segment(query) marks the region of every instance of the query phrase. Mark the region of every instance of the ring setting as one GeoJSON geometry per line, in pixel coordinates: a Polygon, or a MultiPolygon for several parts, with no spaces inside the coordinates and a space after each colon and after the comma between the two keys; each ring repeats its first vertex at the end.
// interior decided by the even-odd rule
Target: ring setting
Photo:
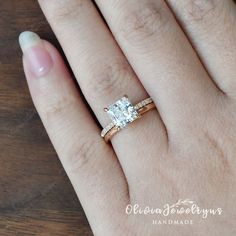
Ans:
{"type": "Polygon", "coordinates": [[[124,96],[113,104],[109,106],[110,107],[104,109],[107,113],[116,127],[121,128],[123,128],[133,121],[139,117],[138,113],[134,107],[129,100],[127,96],[124,96]]]}
{"type": "Polygon", "coordinates": [[[140,118],[143,114],[152,109],[156,107],[155,106],[151,98],[144,99],[144,100],[134,105],[131,103],[127,95],[125,95],[107,108],[104,108],[104,111],[107,113],[111,120],[111,123],[109,124],[102,130],[101,135],[105,140],[107,142],[120,130],[124,128],[130,123],[140,118]]]}

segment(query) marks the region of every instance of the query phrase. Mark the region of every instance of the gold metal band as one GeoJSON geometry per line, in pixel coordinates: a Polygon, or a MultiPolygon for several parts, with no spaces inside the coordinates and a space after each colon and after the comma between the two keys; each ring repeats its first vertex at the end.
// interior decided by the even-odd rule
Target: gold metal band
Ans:
{"type": "MultiPolygon", "coordinates": [[[[154,103],[151,98],[148,98],[136,104],[134,107],[138,113],[138,118],[142,117],[145,113],[155,108],[156,108],[154,103]]],[[[119,127],[116,127],[112,122],[106,126],[102,131],[101,133],[101,137],[103,137],[106,142],[109,142],[111,139],[120,129],[119,127]]]]}

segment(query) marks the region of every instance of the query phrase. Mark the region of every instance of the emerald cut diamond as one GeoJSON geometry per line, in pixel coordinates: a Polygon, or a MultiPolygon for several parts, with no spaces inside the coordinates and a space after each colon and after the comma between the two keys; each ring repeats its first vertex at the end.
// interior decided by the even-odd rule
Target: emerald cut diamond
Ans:
{"type": "Polygon", "coordinates": [[[124,96],[113,104],[109,106],[106,110],[106,111],[116,127],[120,128],[124,128],[125,126],[133,121],[138,118],[138,113],[127,97],[124,96]]]}

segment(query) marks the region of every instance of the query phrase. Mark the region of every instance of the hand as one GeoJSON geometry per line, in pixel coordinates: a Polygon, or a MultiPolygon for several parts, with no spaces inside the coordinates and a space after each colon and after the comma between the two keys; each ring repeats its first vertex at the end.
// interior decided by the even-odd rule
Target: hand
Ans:
{"type": "Polygon", "coordinates": [[[130,1],[120,0],[95,0],[108,25],[105,24],[94,4],[89,0],[39,0],[40,4],[62,47],[88,105],[86,104],[58,52],[51,44],[41,39],[34,33],[26,32],[20,36],[20,42],[24,55],[23,59],[25,72],[34,103],[62,163],[82,204],[95,235],[222,235],[236,235],[235,221],[236,177],[236,121],[236,43],[236,11],[234,3],[230,1],[167,0],[168,5],[162,0],[130,1]],[[124,95],[128,95],[133,104],[151,96],[157,108],[147,113],[141,118],[116,134],[109,145],[100,136],[101,129],[98,124],[104,127],[110,122],[103,109],[124,95]],[[166,204],[174,204],[179,199],[189,199],[205,210],[222,208],[222,214],[210,215],[205,220],[199,215],[187,214],[179,216],[166,216],[126,213],[127,208],[137,204],[143,209],[147,206],[151,208],[162,208],[166,204]],[[167,225],[155,225],[154,219],[163,219],[193,219],[193,224],[181,226],[167,225]]]}

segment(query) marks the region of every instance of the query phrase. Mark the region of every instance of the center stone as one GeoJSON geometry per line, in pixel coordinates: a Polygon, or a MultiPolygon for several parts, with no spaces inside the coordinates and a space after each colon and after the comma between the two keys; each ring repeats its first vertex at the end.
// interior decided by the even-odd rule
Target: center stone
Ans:
{"type": "Polygon", "coordinates": [[[114,124],[116,126],[120,128],[124,128],[127,124],[132,122],[133,121],[138,118],[138,114],[133,105],[132,105],[127,97],[123,97],[117,101],[113,104],[109,106],[107,112],[114,124]]]}

